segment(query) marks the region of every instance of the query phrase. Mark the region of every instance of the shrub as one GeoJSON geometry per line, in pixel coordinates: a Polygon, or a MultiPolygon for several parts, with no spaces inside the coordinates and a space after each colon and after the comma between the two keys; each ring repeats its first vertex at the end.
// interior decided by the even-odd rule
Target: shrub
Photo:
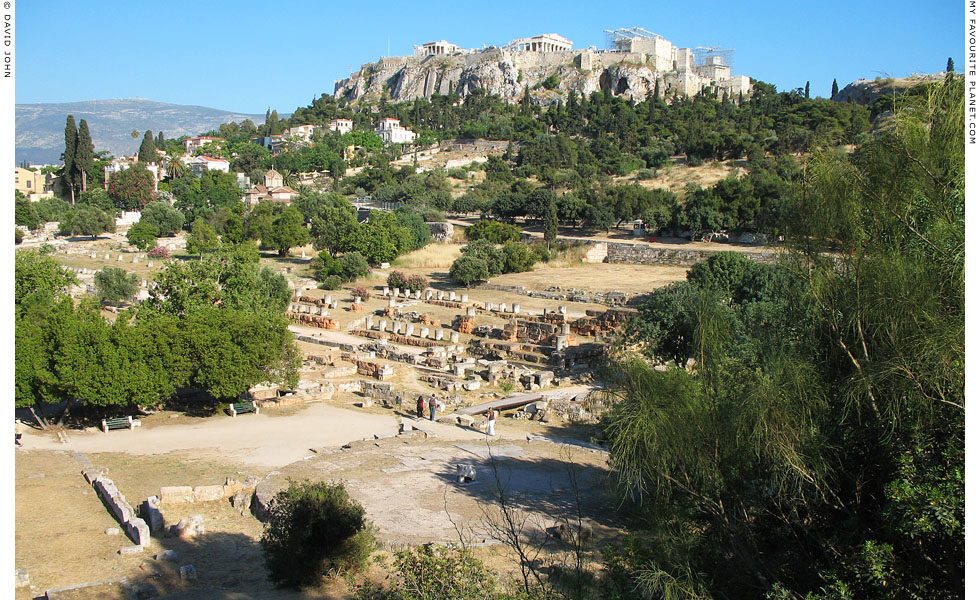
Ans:
{"type": "Polygon", "coordinates": [[[145,251],[155,246],[157,238],[159,234],[158,228],[152,224],[141,220],[130,227],[126,237],[129,243],[141,250],[145,251]]]}
{"type": "Polygon", "coordinates": [[[462,249],[462,254],[476,258],[481,259],[487,267],[489,275],[494,276],[503,273],[503,254],[493,243],[487,240],[478,240],[469,244],[462,249]]]}
{"type": "Polygon", "coordinates": [[[349,496],[342,483],[309,482],[290,482],[289,486],[274,497],[269,510],[270,517],[261,539],[266,564],[270,580],[278,586],[295,588],[319,583],[323,577],[331,574],[357,570],[363,567],[375,546],[373,531],[366,519],[363,507],[349,496]]]}
{"type": "Polygon", "coordinates": [[[636,178],[639,180],[646,180],[655,179],[658,175],[656,169],[642,168],[638,170],[636,178]]]}
{"type": "Polygon", "coordinates": [[[371,292],[366,288],[362,286],[351,288],[350,292],[352,297],[359,297],[365,301],[371,297],[371,292]]]}
{"type": "Polygon", "coordinates": [[[468,286],[477,281],[487,280],[490,276],[486,262],[482,259],[471,255],[463,255],[456,259],[453,263],[450,269],[450,276],[455,280],[465,286],[468,286]]]}
{"type": "Polygon", "coordinates": [[[494,572],[475,557],[465,547],[426,545],[395,552],[393,564],[385,564],[386,571],[396,574],[394,587],[369,589],[370,584],[355,591],[356,600],[412,600],[435,599],[484,600],[497,598],[494,572]]]}
{"type": "Polygon", "coordinates": [[[111,304],[117,305],[122,301],[129,300],[138,292],[140,279],[135,273],[129,273],[121,268],[107,267],[95,274],[94,281],[97,298],[111,304]]]}
{"type": "Polygon", "coordinates": [[[515,225],[508,224],[492,220],[482,220],[465,229],[465,234],[467,239],[472,241],[484,239],[496,244],[502,244],[509,241],[520,241],[521,233],[520,228],[515,225]]]}
{"type": "Polygon", "coordinates": [[[345,281],[353,281],[368,274],[370,270],[369,264],[363,255],[358,252],[349,252],[342,256],[337,262],[337,274],[345,281]]]}
{"type": "Polygon", "coordinates": [[[420,291],[426,289],[428,281],[424,276],[418,275],[408,275],[398,271],[394,271],[387,277],[387,283],[389,287],[396,287],[402,289],[407,289],[413,291],[420,291]]]}
{"type": "Polygon", "coordinates": [[[339,276],[333,275],[328,276],[324,277],[318,287],[325,290],[337,290],[341,288],[343,282],[339,276]]]}
{"type": "Polygon", "coordinates": [[[147,254],[153,258],[160,258],[165,259],[170,257],[170,253],[168,248],[160,246],[158,246],[149,250],[147,254]]]}
{"type": "Polygon", "coordinates": [[[517,242],[508,242],[502,246],[501,251],[503,258],[503,273],[513,273],[530,271],[536,261],[536,255],[524,244],[517,242]]]}
{"type": "Polygon", "coordinates": [[[15,227],[15,243],[17,244],[21,244],[24,236],[23,232],[18,228],[15,227]]]}
{"type": "Polygon", "coordinates": [[[459,168],[450,168],[448,171],[448,176],[452,178],[460,180],[465,180],[467,177],[467,173],[465,169],[459,168]]]}
{"type": "Polygon", "coordinates": [[[535,244],[529,247],[534,254],[538,262],[547,262],[551,260],[551,254],[547,246],[543,244],[535,244]]]}

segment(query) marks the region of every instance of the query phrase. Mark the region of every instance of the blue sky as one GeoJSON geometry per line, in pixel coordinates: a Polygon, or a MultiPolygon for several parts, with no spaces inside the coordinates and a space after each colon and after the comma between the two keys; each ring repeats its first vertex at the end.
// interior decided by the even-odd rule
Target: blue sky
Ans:
{"type": "Polygon", "coordinates": [[[145,2],[139,0],[90,2],[22,0],[16,3],[17,103],[58,102],[137,97],[251,113],[264,113],[268,106],[287,113],[325,92],[332,94],[334,81],[386,54],[389,43],[392,55],[411,54],[413,44],[443,39],[464,47],[502,44],[514,38],[554,32],[573,40],[575,48],[606,45],[603,30],[637,26],[658,33],[678,46],[715,46],[734,49],[734,73],[752,76],[788,91],[811,81],[811,95],[828,96],[834,77],[841,87],[856,79],[940,72],[951,55],[962,73],[964,47],[962,2],[949,0],[876,2],[848,1],[802,2],[786,1],[699,3],[625,0],[601,6],[596,2],[517,2],[509,0],[473,2],[299,1],[266,2],[213,0],[145,2]]]}

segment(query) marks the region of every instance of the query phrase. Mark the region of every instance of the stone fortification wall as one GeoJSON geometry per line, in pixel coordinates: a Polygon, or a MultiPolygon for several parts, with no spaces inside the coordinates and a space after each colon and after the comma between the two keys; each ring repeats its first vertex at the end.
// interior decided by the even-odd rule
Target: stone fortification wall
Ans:
{"type": "MultiPolygon", "coordinates": [[[[614,242],[603,242],[595,245],[587,254],[585,262],[602,262],[618,264],[640,264],[686,266],[692,266],[712,256],[715,252],[696,250],[688,250],[669,248],[659,248],[643,244],[618,243],[614,242]]],[[[744,255],[749,259],[761,262],[774,262],[776,258],[775,252],[749,252],[744,255]]]]}

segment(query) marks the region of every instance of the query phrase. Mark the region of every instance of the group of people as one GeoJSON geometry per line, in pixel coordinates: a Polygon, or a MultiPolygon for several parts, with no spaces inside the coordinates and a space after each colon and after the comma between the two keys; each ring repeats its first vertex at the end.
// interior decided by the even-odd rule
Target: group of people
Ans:
{"type": "MultiPolygon", "coordinates": [[[[433,393],[428,399],[423,395],[418,396],[416,404],[416,412],[417,418],[424,418],[426,408],[428,405],[429,413],[429,420],[434,422],[437,409],[443,408],[443,405],[433,393]]],[[[487,426],[486,433],[491,436],[495,436],[495,424],[497,412],[494,408],[487,411],[487,426]]],[[[398,396],[395,401],[398,406],[402,406],[402,397],[398,396]]]]}

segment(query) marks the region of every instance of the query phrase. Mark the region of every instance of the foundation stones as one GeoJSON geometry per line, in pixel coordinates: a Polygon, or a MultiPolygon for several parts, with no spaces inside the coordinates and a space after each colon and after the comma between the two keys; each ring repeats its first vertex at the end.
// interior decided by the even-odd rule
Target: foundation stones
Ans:
{"type": "Polygon", "coordinates": [[[425,299],[430,301],[433,297],[433,290],[431,289],[426,289],[425,294],[425,299]]]}
{"type": "Polygon", "coordinates": [[[383,295],[386,297],[390,296],[391,295],[391,291],[390,288],[386,286],[387,287],[384,287],[383,295]]]}
{"type": "Polygon", "coordinates": [[[438,341],[442,341],[444,338],[444,330],[441,328],[435,330],[434,340],[438,341]]]}
{"type": "Polygon", "coordinates": [[[414,334],[415,328],[415,324],[413,323],[408,323],[406,326],[405,331],[405,335],[406,337],[411,336],[414,334]]]}
{"type": "Polygon", "coordinates": [[[456,331],[451,331],[450,334],[450,341],[455,344],[459,341],[459,333],[456,331]]]}
{"type": "Polygon", "coordinates": [[[429,328],[427,327],[421,327],[419,331],[419,337],[424,338],[428,338],[429,334],[429,328]]]}
{"type": "Polygon", "coordinates": [[[460,295],[462,296],[461,297],[460,301],[464,303],[468,302],[468,294],[464,293],[460,295]]]}
{"type": "Polygon", "coordinates": [[[456,292],[454,291],[450,291],[449,300],[452,301],[456,301],[456,292]]]}

